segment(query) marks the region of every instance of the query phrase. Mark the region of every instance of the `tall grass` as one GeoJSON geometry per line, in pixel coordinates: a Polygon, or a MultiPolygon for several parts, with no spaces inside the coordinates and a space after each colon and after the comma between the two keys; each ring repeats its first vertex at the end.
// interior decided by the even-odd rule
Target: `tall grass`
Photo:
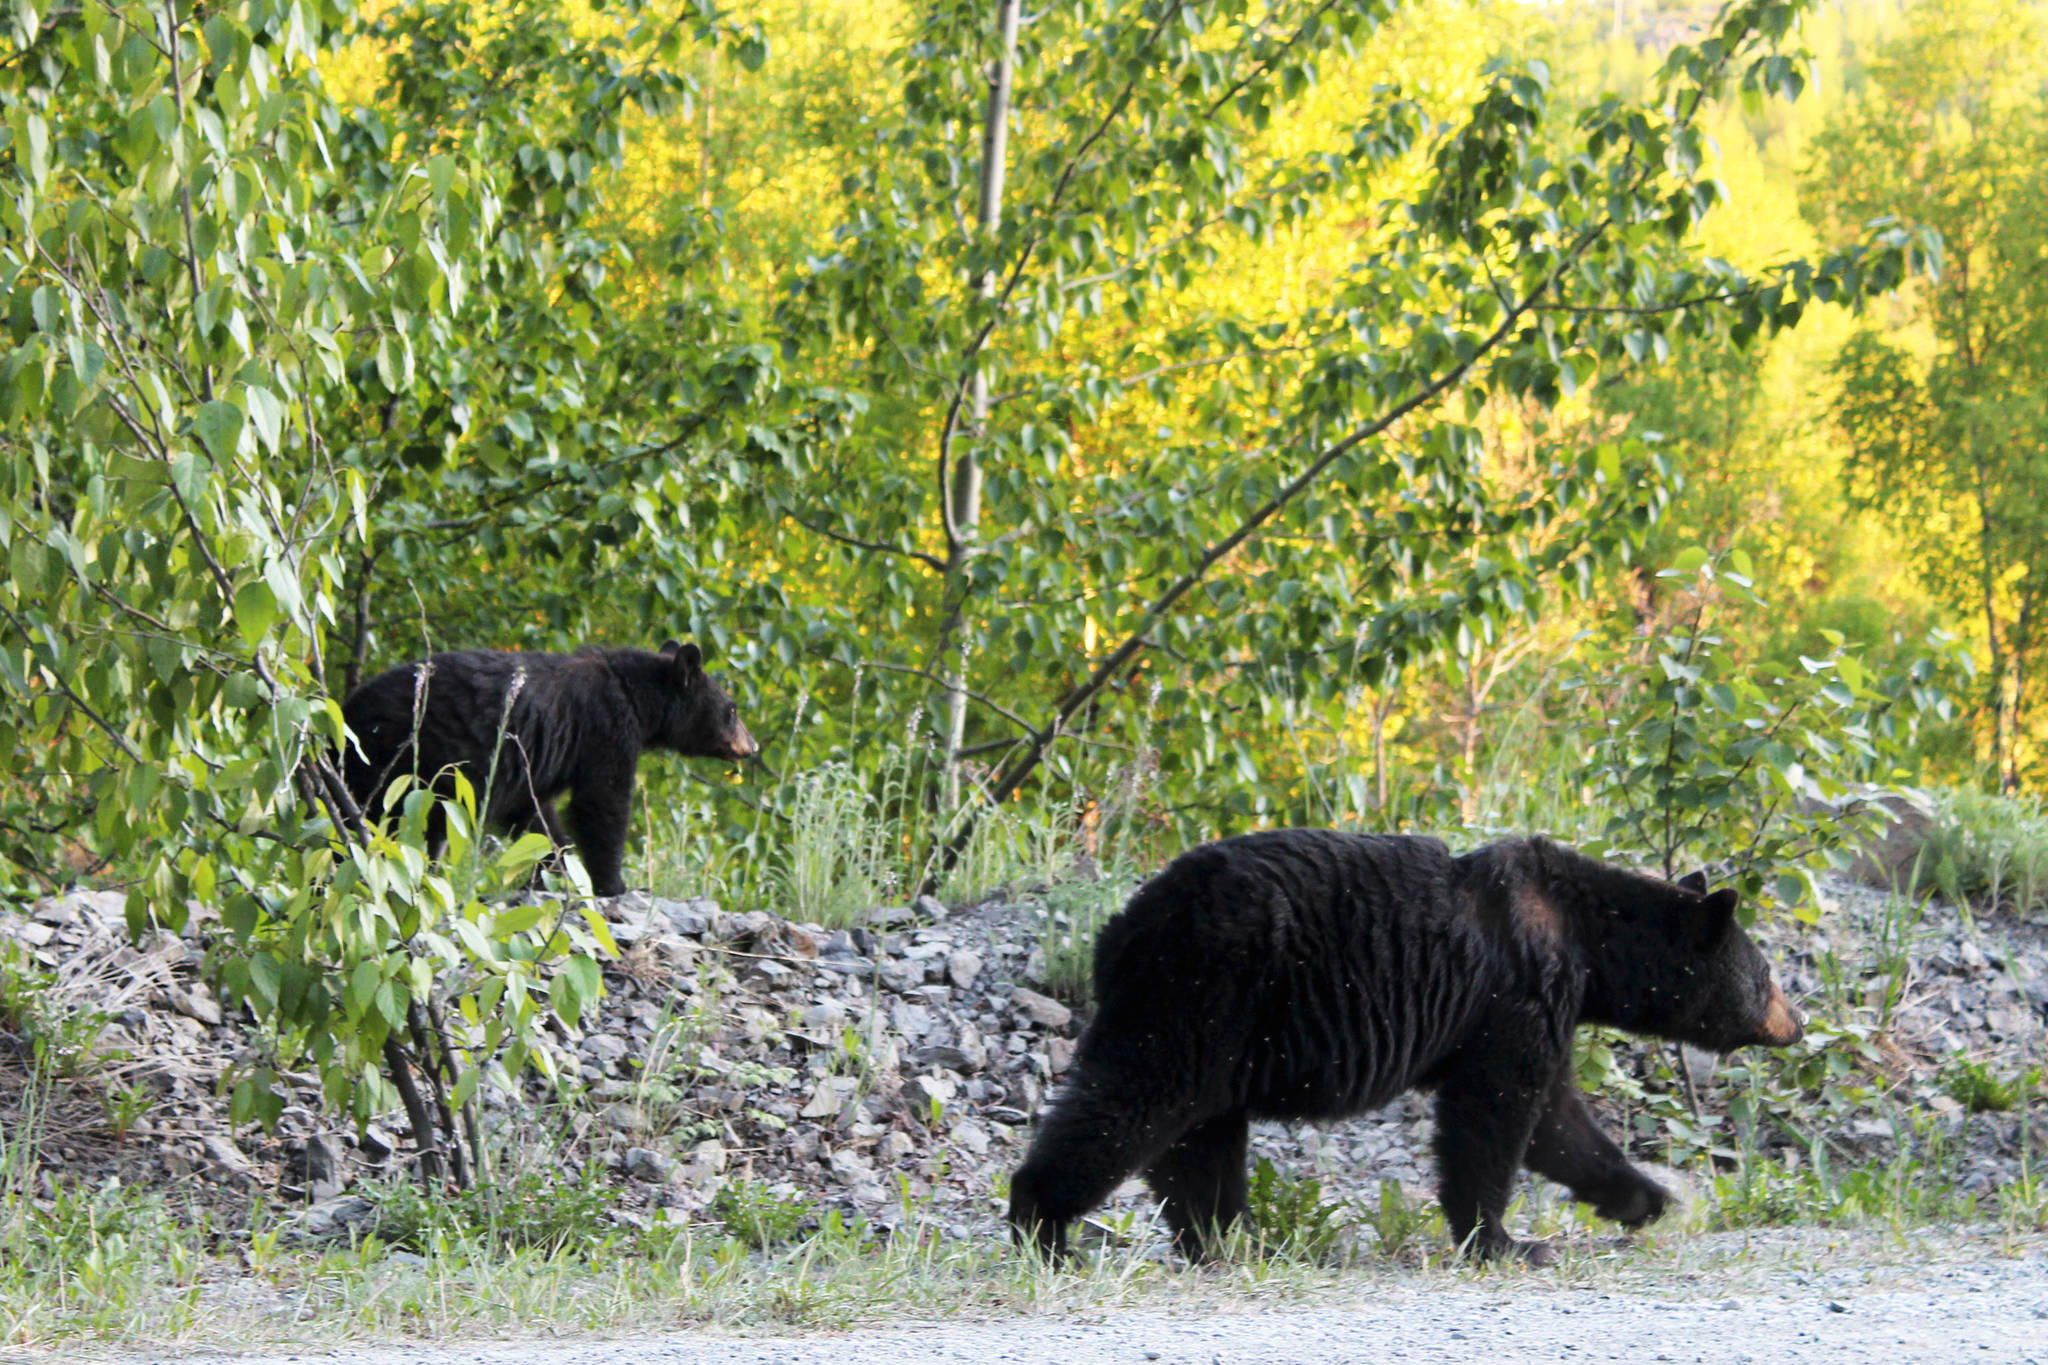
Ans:
{"type": "Polygon", "coordinates": [[[2039,796],[2002,796],[1966,786],[1937,792],[1934,825],[1921,858],[1923,880],[1929,880],[1952,902],[2007,908],[2025,917],[2048,915],[2048,812],[2039,796]]]}
{"type": "Polygon", "coordinates": [[[791,782],[784,810],[786,819],[781,855],[771,874],[782,903],[779,908],[791,918],[832,928],[851,926],[863,910],[880,904],[901,889],[900,868],[892,853],[892,834],[880,813],[881,802],[846,764],[828,763],[801,774],[791,782]]]}
{"type": "Polygon", "coordinates": [[[1130,893],[1134,879],[1127,876],[1114,876],[1101,879],[1070,879],[1053,884],[1044,891],[1039,945],[1045,964],[1043,983],[1050,993],[1079,1005],[1092,999],[1092,979],[1095,941],[1103,925],[1119,910],[1130,893]]]}

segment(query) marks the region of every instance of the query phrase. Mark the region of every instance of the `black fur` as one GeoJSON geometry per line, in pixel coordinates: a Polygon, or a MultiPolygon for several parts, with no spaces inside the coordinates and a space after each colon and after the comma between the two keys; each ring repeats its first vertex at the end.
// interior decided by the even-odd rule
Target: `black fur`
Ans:
{"type": "MultiPolygon", "coordinates": [[[[636,766],[643,748],[662,748],[686,755],[740,760],[758,752],[729,695],[704,672],[698,646],[668,641],[659,653],[633,648],[586,648],[573,655],[487,651],[450,652],[388,670],[349,694],[342,710],[356,741],[346,751],[343,774],[354,800],[368,813],[393,778],[410,772],[448,794],[457,769],[473,784],[488,823],[519,830],[540,829],[560,848],[570,842],[553,805],[565,791],[570,795],[568,823],[598,895],[623,893],[621,870],[636,766]],[[493,778],[490,756],[502,722],[505,736],[493,778]],[[519,685],[507,713],[506,700],[516,679],[519,685]]],[[[430,833],[438,854],[443,834],[437,811],[430,833]]]]}
{"type": "MultiPolygon", "coordinates": [[[[1633,1226],[1663,1213],[1669,1194],[1633,1167],[1587,1112],[1569,1074],[1571,1034],[1584,1021],[1716,1048],[1796,1041],[1799,1027],[1756,947],[1734,921],[1735,893],[1682,886],[1608,866],[1544,839],[1502,841],[1455,858],[1437,839],[1288,829],[1196,847],[1144,885],[1099,935],[1095,963],[1096,1015],[1080,1042],[1074,1070],[1012,1180],[1010,1220],[1048,1254],[1065,1251],[1065,1223],[1096,1205],[1133,1171],[1145,1173],[1184,1252],[1193,1258],[1246,1209],[1245,1139],[1250,1118],[1333,1119],[1378,1107],[1415,1085],[1435,1088],[1440,1201],[1453,1234],[1483,1258],[1516,1248],[1501,1220],[1522,1165],[1566,1185],[1603,1215],[1633,1226]]],[[[1546,1261],[1541,1245],[1522,1246],[1524,1256],[1546,1261]]]]}

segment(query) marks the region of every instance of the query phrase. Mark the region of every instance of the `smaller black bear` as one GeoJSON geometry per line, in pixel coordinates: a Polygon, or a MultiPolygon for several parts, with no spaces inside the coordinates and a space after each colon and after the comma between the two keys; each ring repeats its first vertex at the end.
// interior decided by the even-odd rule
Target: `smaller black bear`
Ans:
{"type": "MultiPolygon", "coordinates": [[[[570,795],[569,824],[597,895],[614,896],[625,891],[621,870],[637,761],[643,749],[660,748],[691,756],[742,760],[759,751],[728,694],[703,670],[699,647],[670,640],[659,650],[588,647],[572,655],[475,650],[450,652],[390,669],[362,684],[345,699],[342,712],[355,739],[345,753],[344,777],[353,799],[367,811],[393,778],[411,772],[446,794],[458,769],[476,790],[485,821],[521,832],[539,828],[561,849],[570,842],[553,807],[564,791],[570,795]],[[502,724],[505,739],[492,775],[492,752],[502,724]]],[[[437,855],[444,836],[437,811],[429,832],[437,855]]]]}
{"type": "Polygon", "coordinates": [[[1413,1086],[1436,1090],[1439,1200],[1454,1237],[1480,1259],[1515,1251],[1536,1265],[1551,1260],[1544,1243],[1515,1243],[1502,1220],[1522,1166],[1564,1184],[1603,1216],[1634,1227],[1662,1214],[1670,1194],[1634,1167],[1590,1115],[1570,1075],[1571,1038],[1583,1021],[1727,1051],[1746,1044],[1790,1045],[1803,1026],[1735,915],[1737,895],[1694,874],[1675,884],[1607,865],[1543,838],[1505,840],[1456,857],[1437,839],[1287,829],[1224,840],[1188,851],[1141,888],[1099,935],[1094,966],[1097,1013],[1080,1042],[1074,1068],[1011,1183],[1010,1222],[1048,1255],[1065,1253],[1065,1224],[1101,1202],[1128,1174],[1144,1172],[1185,1255],[1198,1260],[1247,1208],[1247,1131],[1250,1118],[1333,1120],[1381,1106],[1413,1086]]]}

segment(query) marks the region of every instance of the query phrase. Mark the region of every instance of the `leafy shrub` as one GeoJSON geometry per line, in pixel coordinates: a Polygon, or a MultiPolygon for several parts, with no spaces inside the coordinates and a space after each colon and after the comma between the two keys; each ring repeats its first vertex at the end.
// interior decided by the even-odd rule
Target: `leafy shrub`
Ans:
{"type": "Polygon", "coordinates": [[[1692,548],[1658,578],[1689,584],[1693,610],[1634,653],[1615,656],[1564,685],[1585,698],[1591,731],[1585,758],[1587,805],[1610,813],[1590,852],[1644,858],[1667,877],[1713,862],[1752,907],[1765,895],[1813,914],[1812,877],[1881,815],[1850,784],[1887,775],[1887,760],[1924,712],[1947,713],[1938,659],[1922,659],[1896,674],[1880,675],[1864,665],[1838,632],[1823,632],[1830,648],[1819,658],[1800,655],[1796,669],[1740,657],[1716,628],[1718,612],[1729,600],[1763,608],[1742,550],[1716,557],[1692,548]]]}
{"type": "Polygon", "coordinates": [[[0,945],[0,1026],[17,1036],[30,1053],[38,1073],[72,1079],[91,1072],[99,1055],[98,1042],[111,1020],[107,1012],[83,1005],[56,990],[56,975],[40,966],[17,942],[0,945]]]}
{"type": "Polygon", "coordinates": [[[750,1247],[759,1250],[793,1240],[812,1211],[810,1201],[798,1193],[778,1194],[764,1182],[742,1179],[727,1183],[714,1197],[710,1206],[712,1214],[721,1220],[732,1235],[750,1247]]]}
{"type": "Polygon", "coordinates": [[[1941,1068],[1940,1078],[1944,1091],[1971,1113],[2009,1111],[2018,1104],[2035,1079],[2034,1074],[2001,1077],[1984,1061],[1956,1055],[1941,1068]]]}
{"type": "Polygon", "coordinates": [[[1311,1177],[1292,1177],[1281,1174],[1268,1158],[1260,1157],[1254,1166],[1247,1190],[1250,1219],[1264,1248],[1316,1260],[1330,1255],[1343,1231],[1359,1220],[1348,1202],[1325,1202],[1320,1182],[1311,1177]]]}
{"type": "Polygon", "coordinates": [[[471,1243],[508,1251],[534,1250],[546,1255],[598,1247],[616,1234],[607,1216],[614,1200],[594,1162],[573,1175],[554,1169],[526,1169],[494,1182],[447,1193],[402,1180],[380,1187],[371,1195],[378,1208],[376,1234],[387,1244],[427,1255],[441,1246],[471,1243]]]}
{"type": "Polygon", "coordinates": [[[1898,1224],[1973,1220],[1978,1214],[1978,1199],[1957,1187],[1948,1153],[1937,1142],[1918,1152],[1904,1145],[1893,1159],[1842,1168],[1829,1158],[1826,1142],[1818,1140],[1786,1165],[1764,1160],[1748,1160],[1734,1172],[1714,1177],[1715,1219],[1722,1227],[1737,1228],[1778,1225],[1848,1225],[1874,1221],[1898,1224]]]}
{"type": "Polygon", "coordinates": [[[1412,1242],[1438,1236],[1442,1230],[1441,1211],[1429,1203],[1411,1203],[1399,1181],[1381,1180],[1375,1203],[1356,1208],[1357,1222],[1376,1231],[1379,1251],[1393,1258],[1412,1242]]]}

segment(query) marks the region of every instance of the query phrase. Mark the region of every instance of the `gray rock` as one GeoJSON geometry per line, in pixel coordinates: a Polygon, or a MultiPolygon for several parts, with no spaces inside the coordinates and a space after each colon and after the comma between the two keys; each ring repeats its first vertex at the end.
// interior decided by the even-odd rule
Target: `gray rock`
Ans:
{"type": "Polygon", "coordinates": [[[202,982],[194,982],[188,987],[173,986],[166,989],[165,996],[172,1007],[187,1016],[209,1026],[219,1025],[223,1018],[221,1010],[208,987],[202,982]]]}
{"type": "Polygon", "coordinates": [[[216,1181],[232,1181],[240,1185],[251,1181],[256,1175],[255,1165],[228,1136],[217,1134],[201,1134],[199,1140],[210,1165],[205,1175],[216,1181]]]}
{"type": "Polygon", "coordinates": [[[902,1095],[914,1115],[921,1120],[930,1119],[934,1106],[941,1108],[953,1102],[958,1091],[957,1083],[938,1075],[920,1075],[904,1083],[902,1095]]]}
{"type": "Polygon", "coordinates": [[[824,1077],[818,1084],[810,1099],[799,1112],[803,1118],[829,1118],[837,1115],[854,1096],[858,1088],[857,1077],[824,1077]]]}
{"type": "Polygon", "coordinates": [[[917,915],[932,923],[939,923],[945,920],[949,913],[946,907],[933,896],[927,894],[918,896],[913,903],[912,908],[917,915]]]}
{"type": "Polygon", "coordinates": [[[55,897],[38,902],[31,911],[32,918],[46,924],[61,926],[72,924],[78,919],[79,912],[77,902],[69,897],[55,897]]]}
{"type": "Polygon", "coordinates": [[[946,974],[952,985],[964,990],[971,988],[983,967],[983,957],[968,949],[958,949],[949,954],[946,961],[946,974]]]}
{"type": "Polygon", "coordinates": [[[15,939],[32,947],[43,947],[54,941],[57,936],[57,929],[49,925],[32,921],[24,921],[11,927],[10,933],[15,939]]]}
{"type": "Polygon", "coordinates": [[[631,1050],[626,1039],[610,1034],[599,1033],[587,1036],[580,1045],[580,1051],[592,1057],[608,1068],[623,1060],[631,1050]]]}
{"type": "Polygon", "coordinates": [[[599,1112],[598,1121],[608,1128],[621,1133],[632,1134],[644,1132],[647,1126],[646,1117],[637,1105],[626,1102],[614,1102],[605,1105],[599,1112]]]}
{"type": "Polygon", "coordinates": [[[980,1063],[962,1047],[948,1044],[940,1044],[920,1048],[911,1054],[912,1063],[923,1069],[949,1069],[963,1074],[980,1069],[980,1063]]]}
{"type": "Polygon", "coordinates": [[[718,902],[708,898],[696,898],[681,900],[656,898],[652,903],[652,910],[666,917],[674,933],[693,938],[701,938],[716,915],[721,914],[718,902]]]}
{"type": "Polygon", "coordinates": [[[287,1174],[305,1188],[309,1196],[317,1203],[332,1199],[344,1189],[347,1182],[344,1152],[339,1142],[330,1136],[318,1134],[287,1144],[284,1166],[287,1174]]]}
{"type": "Polygon", "coordinates": [[[1023,987],[1012,989],[1011,1006],[1027,1015],[1033,1023],[1045,1028],[1058,1030],[1067,1028],[1072,1020],[1072,1012],[1069,1007],[1054,999],[1023,987]]]}
{"type": "Polygon", "coordinates": [[[837,1001],[827,1000],[811,1006],[804,1010],[800,1018],[801,1026],[808,1030],[837,1030],[844,1024],[846,1017],[846,1008],[837,1001]]]}
{"type": "Polygon", "coordinates": [[[341,1241],[353,1243],[375,1230],[379,1220],[379,1210],[370,1200],[358,1195],[345,1195],[317,1203],[291,1218],[279,1230],[280,1241],[293,1245],[309,1245],[341,1241]]]}
{"type": "Polygon", "coordinates": [[[900,1002],[892,1006],[890,1013],[891,1024],[906,1040],[915,1041],[930,1032],[933,1026],[933,1018],[931,1012],[926,1006],[907,1002],[900,1002]]]}
{"type": "Polygon", "coordinates": [[[624,1155],[623,1170],[628,1177],[651,1184],[665,1183],[677,1165],[674,1160],[651,1148],[635,1146],[628,1149],[624,1155]]]}

